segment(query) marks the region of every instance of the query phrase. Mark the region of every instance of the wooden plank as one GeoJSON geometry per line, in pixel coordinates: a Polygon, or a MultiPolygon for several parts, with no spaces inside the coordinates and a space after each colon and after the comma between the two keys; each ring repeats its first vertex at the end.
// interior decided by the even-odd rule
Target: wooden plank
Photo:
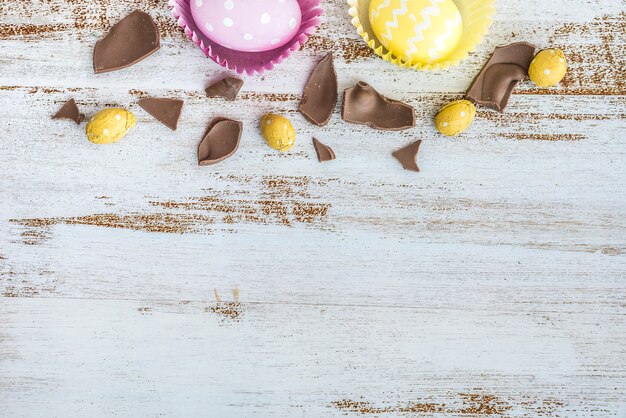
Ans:
{"type": "Polygon", "coordinates": [[[448,310],[443,318],[440,309],[288,304],[243,304],[236,307],[240,314],[236,319],[213,312],[214,302],[177,303],[138,301],[15,298],[0,305],[2,342],[2,399],[8,416],[68,416],[130,415],[131,411],[143,416],[333,416],[347,414],[421,416],[422,412],[451,416],[576,416],[595,417],[618,416],[626,410],[624,384],[623,315],[596,312],[519,314],[493,309],[448,310]]]}

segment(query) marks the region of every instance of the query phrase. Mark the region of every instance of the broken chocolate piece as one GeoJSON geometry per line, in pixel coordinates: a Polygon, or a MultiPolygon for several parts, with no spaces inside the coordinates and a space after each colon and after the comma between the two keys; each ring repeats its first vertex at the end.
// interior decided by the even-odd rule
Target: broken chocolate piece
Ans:
{"type": "Polygon", "coordinates": [[[54,119],[68,119],[73,121],[77,124],[79,124],[85,119],[85,115],[80,113],[78,108],[74,100],[75,99],[69,99],[61,108],[56,114],[51,117],[54,119]]]}
{"type": "Polygon", "coordinates": [[[242,123],[237,121],[219,117],[217,117],[210,122],[204,137],[198,148],[198,165],[203,166],[217,164],[233,155],[237,150],[239,145],[242,132],[242,123]]]}
{"type": "Polygon", "coordinates": [[[150,15],[138,10],[136,10],[113,26],[107,35],[96,43],[94,50],[93,63],[95,73],[103,73],[128,67],[144,59],[155,52],[160,48],[160,38],[158,29],[150,15]]]}
{"type": "Polygon", "coordinates": [[[139,106],[140,106],[157,120],[175,132],[182,110],[183,104],[183,100],[160,98],[145,98],[138,101],[139,106]]]}
{"type": "Polygon", "coordinates": [[[336,156],[333,150],[328,146],[322,143],[314,137],[313,142],[318,158],[319,162],[324,162],[334,160],[336,156]]]}
{"type": "Polygon", "coordinates": [[[307,83],[304,90],[302,100],[298,109],[303,116],[312,123],[318,126],[324,126],[328,124],[336,105],[338,98],[338,89],[337,78],[333,62],[333,57],[332,53],[328,53],[316,66],[307,83]]]}
{"type": "Polygon", "coordinates": [[[418,140],[418,141],[407,146],[392,153],[392,154],[402,165],[404,169],[417,172],[421,172],[419,168],[416,161],[418,152],[422,142],[422,140],[418,140]]]}
{"type": "Polygon", "coordinates": [[[405,103],[387,98],[381,95],[369,85],[365,82],[359,81],[355,86],[344,91],[344,99],[342,113],[342,118],[347,122],[357,124],[363,124],[375,129],[394,131],[407,129],[415,126],[415,112],[413,108],[405,103]]]}
{"type": "Polygon", "coordinates": [[[241,79],[233,77],[227,77],[217,82],[212,84],[208,87],[205,90],[208,97],[221,97],[229,101],[234,101],[238,94],[244,82],[241,79]]]}
{"type": "Polygon", "coordinates": [[[474,80],[466,94],[467,99],[478,105],[482,105],[500,112],[503,112],[516,85],[528,75],[528,69],[535,53],[535,46],[524,42],[520,42],[496,48],[491,57],[474,80]]]}

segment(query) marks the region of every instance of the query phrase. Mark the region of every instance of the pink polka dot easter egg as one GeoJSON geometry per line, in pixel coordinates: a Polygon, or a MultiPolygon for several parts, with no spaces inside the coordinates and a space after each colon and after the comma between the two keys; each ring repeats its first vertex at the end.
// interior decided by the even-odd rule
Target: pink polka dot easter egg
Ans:
{"type": "Polygon", "coordinates": [[[283,46],[297,34],[302,20],[302,13],[297,0],[191,0],[191,12],[199,30],[211,40],[229,49],[246,52],[257,52],[268,51],[283,46]]]}

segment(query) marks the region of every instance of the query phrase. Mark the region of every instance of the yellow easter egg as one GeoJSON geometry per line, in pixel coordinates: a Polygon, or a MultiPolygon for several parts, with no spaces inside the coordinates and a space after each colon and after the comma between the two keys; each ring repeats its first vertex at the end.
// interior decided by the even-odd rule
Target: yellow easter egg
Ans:
{"type": "Polygon", "coordinates": [[[537,54],[531,63],[529,69],[529,78],[539,87],[544,88],[556,86],[564,77],[567,71],[567,63],[564,53],[559,49],[548,49],[542,51],[537,54]]]}
{"type": "Polygon", "coordinates": [[[114,143],[122,139],[131,128],[135,126],[136,122],[135,116],[127,110],[122,108],[110,108],[101,111],[91,118],[86,127],[86,133],[90,142],[97,144],[109,144],[114,143]]]}
{"type": "Polygon", "coordinates": [[[289,150],[295,144],[296,136],[295,130],[289,120],[283,116],[270,113],[264,116],[261,120],[260,124],[262,136],[270,147],[279,151],[284,152],[289,150]]]}
{"type": "Polygon", "coordinates": [[[458,100],[448,104],[441,108],[435,118],[435,125],[437,130],[441,133],[447,136],[456,136],[468,128],[475,117],[476,111],[475,105],[471,102],[467,100],[458,100]]]}
{"type": "Polygon", "coordinates": [[[443,60],[457,48],[463,32],[463,23],[461,14],[453,0],[372,0],[369,9],[369,20],[374,33],[383,46],[393,54],[414,64],[431,64],[443,60]]]}

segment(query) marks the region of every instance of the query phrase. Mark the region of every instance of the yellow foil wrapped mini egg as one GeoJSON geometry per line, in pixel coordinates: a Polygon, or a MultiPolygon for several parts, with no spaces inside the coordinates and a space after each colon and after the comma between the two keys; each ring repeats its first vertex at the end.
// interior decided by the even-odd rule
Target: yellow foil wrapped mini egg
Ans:
{"type": "Polygon", "coordinates": [[[270,147],[279,151],[285,152],[292,148],[295,143],[296,137],[295,131],[290,121],[283,116],[269,113],[261,119],[261,132],[264,139],[270,147]]]}
{"type": "Polygon", "coordinates": [[[437,130],[441,133],[447,136],[456,136],[468,128],[475,117],[476,111],[475,105],[471,102],[467,100],[459,100],[450,103],[441,108],[435,118],[435,125],[437,130]]]}
{"type": "Polygon", "coordinates": [[[564,77],[567,71],[567,64],[565,54],[559,49],[547,49],[538,53],[530,64],[529,71],[529,78],[539,87],[544,88],[556,86],[564,77]]]}
{"type": "Polygon", "coordinates": [[[408,61],[412,64],[429,64],[444,60],[455,50],[461,38],[463,31],[463,21],[460,11],[453,0],[372,0],[369,9],[369,18],[372,30],[382,45],[394,55],[408,61]]]}
{"type": "Polygon", "coordinates": [[[128,110],[121,108],[110,108],[98,112],[88,123],[85,131],[90,142],[97,144],[109,144],[114,143],[122,139],[131,128],[135,126],[136,122],[135,116],[128,110]]]}

